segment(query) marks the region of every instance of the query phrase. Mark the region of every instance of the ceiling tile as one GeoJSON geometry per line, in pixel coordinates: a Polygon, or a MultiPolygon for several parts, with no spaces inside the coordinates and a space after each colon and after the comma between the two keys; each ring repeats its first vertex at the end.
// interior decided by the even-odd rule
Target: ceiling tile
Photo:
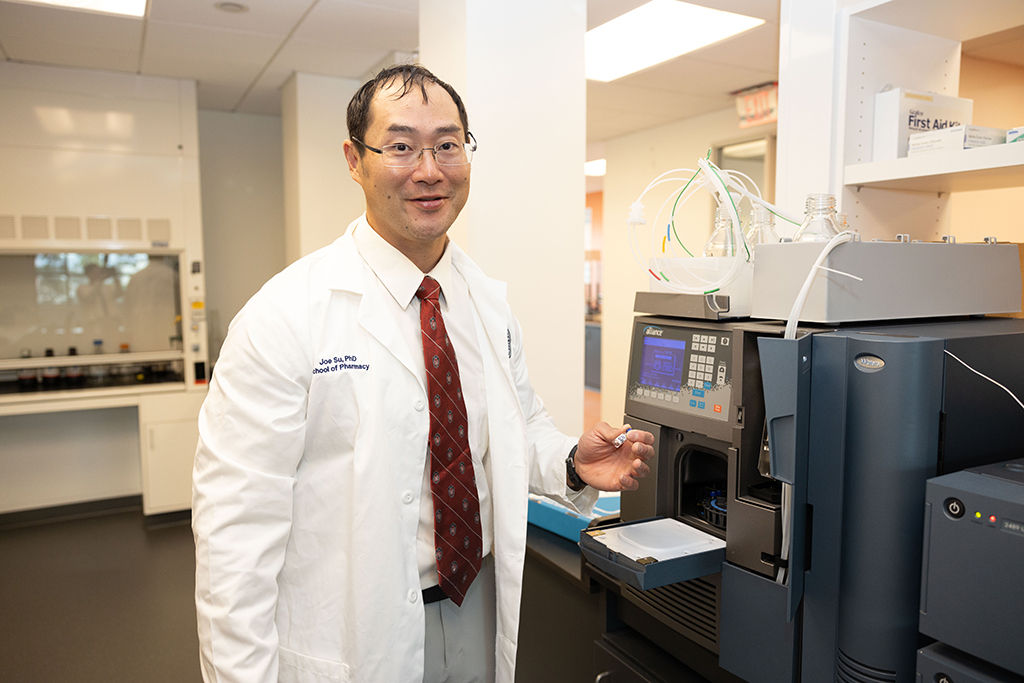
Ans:
{"type": "Polygon", "coordinates": [[[0,2],[0,43],[9,59],[43,64],[64,65],[97,69],[134,72],[137,68],[137,55],[142,36],[143,20],[105,15],[41,6],[0,2]]]}
{"type": "Polygon", "coordinates": [[[170,22],[254,33],[260,33],[282,37],[286,36],[299,21],[310,6],[316,4],[316,0],[239,0],[245,5],[249,7],[249,11],[236,14],[221,11],[215,8],[216,0],[150,0],[149,19],[155,21],[170,22]]]}
{"type": "Polygon", "coordinates": [[[143,74],[190,78],[214,82],[237,79],[243,91],[250,84],[278,48],[282,39],[271,35],[231,31],[215,28],[156,21],[149,21],[142,63],[143,74]]]}
{"type": "Polygon", "coordinates": [[[392,50],[412,51],[418,47],[418,12],[384,5],[340,0],[320,0],[292,36],[296,39],[322,42],[326,47],[343,43],[346,49],[392,50]]]}
{"type": "Polygon", "coordinates": [[[372,49],[365,48],[356,49],[343,42],[327,43],[317,41],[292,38],[281,50],[268,68],[265,76],[278,79],[278,85],[293,72],[307,73],[348,78],[359,78],[369,69],[388,55],[390,51],[382,48],[372,49]]]}

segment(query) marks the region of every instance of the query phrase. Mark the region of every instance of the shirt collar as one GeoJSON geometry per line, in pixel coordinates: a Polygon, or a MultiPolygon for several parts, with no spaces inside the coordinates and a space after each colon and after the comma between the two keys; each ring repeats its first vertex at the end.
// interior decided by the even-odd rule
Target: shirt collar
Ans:
{"type": "MultiPolygon", "coordinates": [[[[353,238],[360,255],[399,305],[405,309],[410,305],[425,274],[402,253],[382,237],[368,224],[363,215],[353,231],[353,238]]],[[[426,274],[438,281],[441,287],[443,311],[448,309],[448,293],[452,293],[452,268],[451,249],[446,246],[441,258],[431,271],[426,274]]]]}

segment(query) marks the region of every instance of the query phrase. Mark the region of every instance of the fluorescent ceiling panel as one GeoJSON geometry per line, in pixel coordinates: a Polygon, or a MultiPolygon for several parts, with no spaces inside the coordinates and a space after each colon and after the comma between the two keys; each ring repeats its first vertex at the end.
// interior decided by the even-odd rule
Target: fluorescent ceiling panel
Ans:
{"type": "Polygon", "coordinates": [[[584,168],[585,175],[595,177],[604,176],[606,173],[606,159],[602,158],[602,159],[593,160],[585,163],[584,168]]]}
{"type": "Polygon", "coordinates": [[[739,34],[765,23],[763,19],[708,8],[674,0],[654,0],[587,32],[585,37],[586,57],[586,77],[591,80],[611,81],[739,34]]]}
{"type": "Polygon", "coordinates": [[[86,11],[105,14],[110,14],[142,18],[145,14],[146,0],[12,0],[25,4],[45,5],[60,8],[86,11]]]}

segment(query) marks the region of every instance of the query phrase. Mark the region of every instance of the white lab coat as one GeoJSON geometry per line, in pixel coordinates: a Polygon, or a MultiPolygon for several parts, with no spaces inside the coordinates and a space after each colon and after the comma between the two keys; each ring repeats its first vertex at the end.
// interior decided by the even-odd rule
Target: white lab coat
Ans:
{"type": "MultiPolygon", "coordinates": [[[[193,524],[197,554],[196,592],[203,675],[209,683],[329,682],[420,683],[423,675],[424,620],[416,547],[429,418],[425,389],[417,378],[416,363],[386,307],[374,276],[358,255],[350,228],[337,242],[294,263],[264,286],[233,320],[202,411],[194,477],[193,524]]],[[[496,681],[513,682],[526,537],[528,492],[542,493],[585,512],[594,505],[596,491],[574,495],[566,488],[563,460],[576,440],[558,432],[528,381],[518,326],[505,299],[505,285],[490,279],[452,242],[452,262],[466,280],[475,310],[486,384],[497,606],[496,681]]]]}

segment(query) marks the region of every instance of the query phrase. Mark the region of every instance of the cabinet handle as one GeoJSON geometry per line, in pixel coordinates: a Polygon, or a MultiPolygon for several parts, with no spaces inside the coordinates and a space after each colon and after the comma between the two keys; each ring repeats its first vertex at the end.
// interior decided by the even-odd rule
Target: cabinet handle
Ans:
{"type": "Polygon", "coordinates": [[[602,681],[609,680],[613,673],[609,671],[605,671],[597,675],[595,679],[595,683],[601,683],[602,681]]]}

